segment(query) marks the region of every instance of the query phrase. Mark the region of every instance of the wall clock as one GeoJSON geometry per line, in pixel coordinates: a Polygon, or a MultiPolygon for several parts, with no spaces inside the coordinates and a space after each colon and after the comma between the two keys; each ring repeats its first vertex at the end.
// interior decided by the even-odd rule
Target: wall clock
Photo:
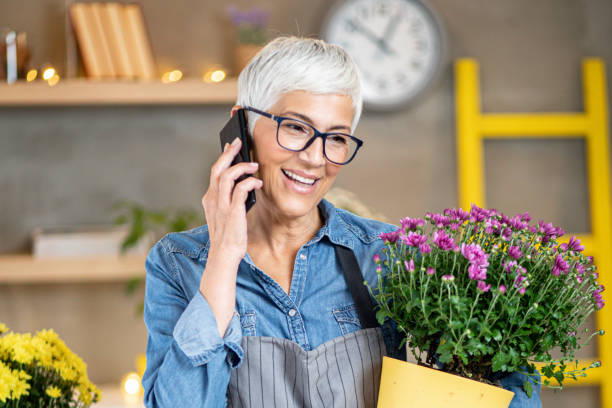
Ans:
{"type": "Polygon", "coordinates": [[[358,67],[362,83],[364,104],[367,108],[377,110],[391,110],[400,108],[416,100],[434,81],[438,75],[445,57],[446,43],[443,27],[435,13],[421,0],[346,0],[331,9],[322,28],[322,36],[326,41],[340,45],[351,55],[358,67]]]}

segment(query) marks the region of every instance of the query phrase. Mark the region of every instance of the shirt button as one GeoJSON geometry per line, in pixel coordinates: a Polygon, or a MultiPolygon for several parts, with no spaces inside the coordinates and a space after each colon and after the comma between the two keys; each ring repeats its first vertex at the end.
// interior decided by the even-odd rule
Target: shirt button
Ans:
{"type": "Polygon", "coordinates": [[[291,317],[294,317],[296,315],[297,311],[295,309],[291,309],[288,311],[288,315],[291,317]]]}
{"type": "Polygon", "coordinates": [[[306,260],[307,258],[308,257],[304,254],[300,254],[300,259],[302,260],[306,260]]]}

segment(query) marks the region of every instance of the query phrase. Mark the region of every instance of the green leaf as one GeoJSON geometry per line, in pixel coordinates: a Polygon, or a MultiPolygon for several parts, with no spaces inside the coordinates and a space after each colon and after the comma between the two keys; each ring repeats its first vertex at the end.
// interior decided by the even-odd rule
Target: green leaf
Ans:
{"type": "Polygon", "coordinates": [[[511,363],[514,365],[516,365],[519,363],[520,357],[519,353],[514,349],[510,348],[508,351],[511,363]]]}
{"type": "Polygon", "coordinates": [[[462,329],[464,326],[463,322],[456,320],[449,322],[449,327],[452,329],[462,329]]]}
{"type": "Polygon", "coordinates": [[[501,341],[502,337],[502,335],[499,329],[495,329],[495,331],[493,333],[493,339],[497,341],[501,341]]]}
{"type": "Polygon", "coordinates": [[[453,350],[454,346],[452,342],[447,342],[442,344],[437,348],[437,352],[439,355],[439,361],[443,363],[450,363],[452,359],[453,355],[453,350]]]}
{"type": "Polygon", "coordinates": [[[531,398],[533,393],[533,386],[529,380],[526,380],[523,384],[523,388],[529,398],[531,398]]]}
{"type": "Polygon", "coordinates": [[[130,295],[135,292],[138,287],[143,283],[144,279],[141,277],[134,277],[127,281],[125,288],[126,294],[130,295]]]}
{"type": "Polygon", "coordinates": [[[383,325],[387,316],[386,311],[382,309],[381,309],[376,312],[376,316],[377,320],[380,325],[383,325]]]}
{"type": "Polygon", "coordinates": [[[140,301],[137,306],[136,310],[139,316],[142,316],[144,311],[144,301],[140,301]]]}
{"type": "Polygon", "coordinates": [[[128,222],[128,217],[125,215],[120,215],[115,218],[114,223],[116,225],[124,224],[128,222]]]}
{"type": "Polygon", "coordinates": [[[496,353],[492,360],[493,365],[492,367],[493,371],[498,371],[502,370],[502,366],[504,366],[510,360],[510,356],[508,354],[501,352],[503,351],[498,351],[500,352],[496,353]]]}

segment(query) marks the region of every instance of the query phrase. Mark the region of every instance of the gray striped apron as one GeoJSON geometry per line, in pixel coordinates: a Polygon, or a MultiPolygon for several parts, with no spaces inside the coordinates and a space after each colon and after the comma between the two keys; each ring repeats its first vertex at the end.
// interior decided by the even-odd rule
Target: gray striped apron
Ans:
{"type": "Polygon", "coordinates": [[[241,345],[245,353],[243,363],[232,372],[228,389],[228,406],[233,408],[278,407],[293,407],[315,408],[334,407],[363,408],[376,407],[383,355],[386,355],[386,348],[381,329],[376,321],[372,301],[366,288],[363,284],[364,279],[352,251],[343,247],[335,246],[349,288],[354,299],[363,329],[329,340],[312,350],[307,351],[291,340],[271,337],[243,336],[241,345]]]}

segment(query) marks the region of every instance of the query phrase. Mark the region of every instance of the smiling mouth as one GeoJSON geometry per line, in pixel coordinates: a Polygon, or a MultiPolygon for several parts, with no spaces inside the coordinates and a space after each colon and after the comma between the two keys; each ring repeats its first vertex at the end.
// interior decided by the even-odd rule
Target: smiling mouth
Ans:
{"type": "Polygon", "coordinates": [[[300,176],[290,171],[283,169],[281,169],[284,175],[291,180],[308,186],[311,186],[320,179],[315,178],[313,179],[300,176]]]}

